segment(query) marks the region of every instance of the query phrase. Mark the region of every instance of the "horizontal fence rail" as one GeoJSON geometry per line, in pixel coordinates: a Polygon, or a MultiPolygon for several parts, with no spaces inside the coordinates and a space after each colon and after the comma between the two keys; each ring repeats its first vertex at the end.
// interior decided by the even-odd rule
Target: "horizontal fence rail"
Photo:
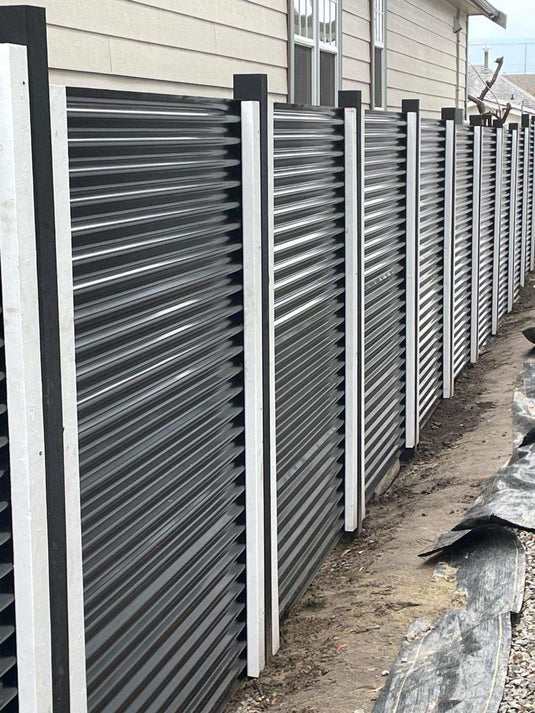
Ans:
{"type": "MultiPolygon", "coordinates": [[[[58,275],[35,260],[34,190],[40,167],[32,165],[31,122],[39,119],[24,93],[28,91],[25,47],[0,46],[0,119],[7,148],[0,156],[0,190],[13,220],[0,241],[4,377],[0,373],[0,582],[0,710],[42,713],[219,712],[245,675],[257,676],[278,646],[278,622],[303,593],[343,531],[359,534],[367,501],[389,483],[404,458],[418,447],[419,433],[442,398],[453,396],[456,377],[488,347],[534,265],[535,124],[524,115],[521,126],[494,127],[464,123],[458,110],[445,109],[440,120],[421,117],[418,100],[404,100],[400,113],[365,110],[358,92],[341,93],[340,108],[269,104],[265,76],[241,77],[233,100],[58,87],[52,91],[52,153],[56,242],[38,244],[58,268],[58,275]],[[61,420],[43,419],[43,358],[62,375],[61,420]],[[48,526],[67,556],[65,621],[50,615],[59,611],[48,566],[57,564],[48,526]],[[60,352],[43,354],[43,282],[48,279],[47,301],[59,314],[60,352]],[[54,464],[42,445],[54,427],[64,441],[65,462],[55,480],[44,477],[54,464]],[[35,519],[21,517],[28,501],[35,519]]],[[[37,85],[40,95],[48,97],[48,85],[37,85]]]]}

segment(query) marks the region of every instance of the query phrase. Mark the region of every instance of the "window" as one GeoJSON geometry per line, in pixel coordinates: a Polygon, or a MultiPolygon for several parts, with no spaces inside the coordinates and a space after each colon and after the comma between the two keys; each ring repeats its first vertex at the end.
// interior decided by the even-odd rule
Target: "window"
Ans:
{"type": "Polygon", "coordinates": [[[339,86],[339,33],[340,29],[339,14],[339,0],[293,0],[293,48],[291,100],[297,103],[331,105],[336,105],[336,92],[339,86]]]}
{"type": "Polygon", "coordinates": [[[373,16],[373,42],[372,65],[372,86],[373,108],[386,108],[386,49],[385,45],[386,31],[386,0],[372,0],[373,16]]]}

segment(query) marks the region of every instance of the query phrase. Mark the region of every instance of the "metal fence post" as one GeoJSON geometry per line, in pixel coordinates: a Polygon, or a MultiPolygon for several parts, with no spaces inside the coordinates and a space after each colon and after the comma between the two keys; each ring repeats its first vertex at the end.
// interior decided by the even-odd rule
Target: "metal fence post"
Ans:
{"type": "Polygon", "coordinates": [[[509,217],[509,245],[508,288],[508,312],[511,312],[514,301],[515,263],[516,207],[517,197],[517,177],[518,155],[518,124],[510,124],[509,128],[512,133],[511,142],[511,183],[510,194],[509,217]]]}
{"type": "Polygon", "coordinates": [[[499,307],[500,269],[501,220],[502,186],[503,160],[503,127],[496,127],[496,165],[495,188],[494,240],[493,272],[492,289],[492,326],[491,333],[495,335],[498,329],[499,307]]]}
{"type": "Polygon", "coordinates": [[[47,513],[52,664],[52,692],[54,713],[66,713],[70,711],[68,612],[68,571],[65,510],[65,477],[61,369],[56,256],[49,89],[47,53],[46,16],[43,8],[24,6],[0,7],[0,41],[27,46],[28,80],[27,84],[30,112],[35,231],[35,249],[37,258],[39,314],[41,346],[41,373],[43,393],[44,442],[47,499],[47,513]]]}
{"type": "Polygon", "coordinates": [[[454,315],[453,304],[454,294],[455,234],[455,145],[456,125],[462,123],[462,110],[455,108],[443,108],[442,113],[442,119],[445,123],[446,133],[445,161],[444,220],[444,250],[443,305],[443,398],[453,397],[454,389],[453,345],[454,315]]]}
{"type": "Polygon", "coordinates": [[[277,490],[275,444],[274,318],[273,275],[273,197],[272,193],[273,175],[273,144],[271,107],[268,100],[267,74],[234,75],[234,99],[242,101],[255,101],[259,103],[259,186],[261,265],[261,317],[263,348],[262,381],[262,395],[263,411],[262,420],[263,442],[263,499],[264,593],[263,597],[265,617],[264,631],[266,660],[279,649],[278,547],[277,536],[277,490]]]}
{"type": "Polygon", "coordinates": [[[471,117],[471,123],[473,127],[473,202],[472,225],[472,259],[471,282],[471,296],[470,361],[475,364],[479,355],[479,271],[480,229],[481,171],[482,130],[480,117],[471,117]]]}
{"type": "Polygon", "coordinates": [[[364,144],[364,110],[360,91],[339,91],[339,106],[345,109],[345,182],[346,250],[346,418],[345,495],[345,530],[349,532],[360,530],[365,513],[364,430],[364,225],[363,198],[364,144]]]}
{"type": "Polygon", "coordinates": [[[409,449],[415,448],[419,440],[419,287],[419,176],[420,154],[420,115],[419,100],[402,100],[402,112],[406,115],[407,127],[407,167],[406,190],[406,398],[405,409],[406,429],[405,447],[409,449]]]}
{"type": "MultiPolygon", "coordinates": [[[[41,169],[32,151],[30,98],[31,82],[26,46],[3,44],[0,48],[0,200],[2,216],[0,243],[2,314],[5,372],[1,379],[5,382],[7,417],[7,442],[3,443],[1,463],[4,481],[9,478],[10,486],[14,590],[15,602],[11,604],[9,588],[3,588],[5,602],[15,607],[15,625],[17,684],[1,687],[7,705],[11,702],[20,712],[49,713],[53,708],[53,682],[49,559],[55,554],[48,550],[45,427],[41,355],[46,344],[40,333],[38,264],[36,258],[37,211],[35,189],[35,174],[41,169]]],[[[7,645],[13,649],[12,638],[7,645]]]]}

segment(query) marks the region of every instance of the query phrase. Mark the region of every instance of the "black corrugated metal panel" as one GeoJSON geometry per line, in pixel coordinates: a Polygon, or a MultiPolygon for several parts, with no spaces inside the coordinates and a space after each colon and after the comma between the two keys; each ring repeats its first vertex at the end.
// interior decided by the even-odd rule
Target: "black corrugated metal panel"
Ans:
{"type": "Polygon", "coordinates": [[[512,134],[504,129],[503,136],[502,182],[501,191],[501,223],[500,246],[499,290],[498,301],[498,315],[500,319],[507,312],[508,306],[509,262],[509,224],[511,189],[511,170],[512,164],[511,160],[512,140],[512,134]]]}
{"type": "Polygon", "coordinates": [[[403,114],[367,110],[365,120],[365,198],[364,202],[365,222],[365,450],[366,494],[370,494],[398,457],[404,444],[405,422],[405,322],[406,300],[405,273],[406,249],[406,120],[403,114]]]}
{"type": "Polygon", "coordinates": [[[478,337],[478,343],[480,347],[486,342],[492,331],[492,308],[494,253],[494,231],[496,188],[496,129],[488,127],[482,127],[481,180],[479,254],[478,337]]]}
{"type": "Polygon", "coordinates": [[[514,282],[514,300],[518,299],[521,279],[522,243],[523,196],[524,174],[524,134],[521,128],[517,133],[518,137],[517,168],[517,187],[516,196],[515,221],[514,282]]]}
{"type": "Polygon", "coordinates": [[[443,297],[444,265],[444,190],[445,168],[445,127],[442,121],[423,118],[421,122],[420,202],[419,226],[420,234],[419,321],[419,422],[423,424],[442,395],[443,367],[442,351],[443,347],[443,297]]]}
{"type": "Polygon", "coordinates": [[[12,534],[8,427],[5,354],[4,345],[3,313],[1,305],[1,288],[0,291],[0,456],[0,711],[7,713],[17,713],[19,709],[17,691],[17,668],[15,630],[15,596],[13,572],[13,547],[12,534]]]}
{"type": "Polygon", "coordinates": [[[453,364],[455,377],[470,359],[471,284],[472,260],[472,229],[473,195],[473,128],[464,125],[456,126],[455,208],[453,310],[453,364]]]}
{"type": "Polygon", "coordinates": [[[527,218],[526,260],[526,272],[529,272],[531,268],[531,255],[533,235],[532,236],[533,222],[533,199],[534,173],[533,173],[535,154],[535,126],[530,122],[529,133],[529,149],[528,172],[527,179],[528,183],[527,218]]]}
{"type": "Polygon", "coordinates": [[[167,713],[172,710],[205,713],[217,710],[245,669],[243,341],[240,133],[239,103],[116,92],[68,90],[68,115],[74,262],[76,354],[77,366],[88,692],[91,713],[167,713]]]}
{"type": "Polygon", "coordinates": [[[343,526],[344,385],[344,260],[345,256],[344,189],[344,129],[341,110],[275,105],[274,123],[275,361],[279,585],[281,612],[285,611],[307,585],[328,552],[343,526]]]}

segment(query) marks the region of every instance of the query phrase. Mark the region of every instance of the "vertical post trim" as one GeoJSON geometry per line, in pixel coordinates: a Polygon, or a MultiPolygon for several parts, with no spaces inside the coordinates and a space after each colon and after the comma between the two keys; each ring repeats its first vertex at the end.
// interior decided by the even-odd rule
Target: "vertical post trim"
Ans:
{"type": "Polygon", "coordinates": [[[246,585],[247,617],[247,671],[249,676],[258,677],[265,664],[264,544],[263,423],[262,392],[262,275],[261,210],[260,129],[258,102],[244,100],[241,104],[242,138],[242,215],[243,237],[244,312],[245,463],[246,517],[246,585]]]}
{"type": "Polygon", "coordinates": [[[473,202],[472,225],[472,260],[471,283],[471,318],[470,361],[475,364],[479,355],[479,284],[480,244],[480,209],[481,187],[481,151],[482,131],[481,126],[473,126],[473,202]]]}
{"type": "Polygon", "coordinates": [[[66,94],[65,87],[51,86],[50,91],[51,124],[55,214],[60,346],[65,474],[65,513],[66,523],[68,620],[71,704],[73,710],[80,713],[87,713],[87,696],[82,542],[78,428],[76,368],[74,317],[71,222],[66,94]]]}
{"type": "Polygon", "coordinates": [[[268,228],[267,241],[267,260],[268,350],[269,372],[269,399],[270,407],[269,412],[270,434],[271,520],[271,558],[272,625],[271,633],[272,645],[272,654],[276,653],[280,646],[280,620],[278,570],[278,516],[277,493],[276,424],[275,363],[275,282],[274,259],[274,111],[273,102],[268,105],[267,139],[268,150],[267,155],[267,174],[268,178],[267,199],[268,228]]]}
{"type": "Polygon", "coordinates": [[[496,131],[496,164],[495,187],[494,239],[493,269],[492,292],[492,334],[495,335],[498,330],[499,299],[500,285],[500,272],[501,260],[500,255],[501,233],[501,214],[502,192],[503,150],[503,128],[497,126],[496,131]]]}
{"type": "Polygon", "coordinates": [[[353,108],[344,108],[345,182],[345,404],[345,531],[354,532],[359,526],[359,497],[360,493],[359,470],[359,352],[358,347],[359,325],[359,306],[358,302],[359,282],[359,264],[358,255],[359,245],[357,167],[357,110],[353,108]]]}
{"type": "Polygon", "coordinates": [[[445,180],[444,203],[444,264],[443,287],[443,398],[449,398],[453,396],[454,388],[453,361],[453,290],[454,282],[453,278],[454,270],[454,192],[455,170],[455,124],[453,120],[446,120],[445,125],[446,138],[445,155],[445,180]]]}
{"type": "Polygon", "coordinates": [[[419,439],[419,386],[418,382],[419,370],[418,302],[419,293],[418,198],[419,132],[419,113],[409,110],[406,114],[407,126],[407,170],[406,193],[406,402],[405,407],[406,429],[406,439],[405,444],[407,448],[415,448],[419,439]]]}
{"type": "Polygon", "coordinates": [[[52,709],[52,676],[47,505],[41,352],[34,202],[34,186],[29,89],[29,75],[26,47],[2,44],[0,52],[0,133],[2,144],[0,155],[0,206],[3,226],[0,232],[0,256],[2,275],[2,288],[11,489],[19,710],[24,712],[49,713],[52,709]]]}

